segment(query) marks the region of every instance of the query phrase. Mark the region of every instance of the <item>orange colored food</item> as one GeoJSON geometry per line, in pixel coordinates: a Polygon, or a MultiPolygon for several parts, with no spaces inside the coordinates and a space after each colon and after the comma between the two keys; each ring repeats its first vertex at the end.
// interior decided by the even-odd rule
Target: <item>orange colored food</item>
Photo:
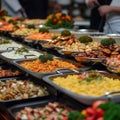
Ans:
{"type": "Polygon", "coordinates": [[[62,15],[62,13],[56,13],[56,17],[59,19],[62,15]]]}
{"type": "Polygon", "coordinates": [[[60,69],[64,68],[73,69],[78,69],[78,66],[68,62],[57,59],[54,58],[53,61],[42,62],[40,61],[42,60],[38,59],[31,61],[26,61],[20,64],[21,66],[32,71],[37,72],[50,72],[60,69]]]}
{"type": "Polygon", "coordinates": [[[120,69],[120,55],[112,55],[112,56],[106,59],[106,65],[113,67],[115,67],[120,69]]]}
{"type": "Polygon", "coordinates": [[[17,29],[13,24],[9,24],[2,26],[0,29],[0,31],[13,31],[17,29]]]}
{"type": "Polygon", "coordinates": [[[47,33],[39,33],[37,32],[33,34],[26,37],[25,39],[30,40],[47,40],[52,39],[55,35],[56,34],[50,33],[45,32],[47,33]]]}
{"type": "Polygon", "coordinates": [[[66,19],[70,21],[71,19],[72,18],[68,15],[66,15],[66,19]]]}

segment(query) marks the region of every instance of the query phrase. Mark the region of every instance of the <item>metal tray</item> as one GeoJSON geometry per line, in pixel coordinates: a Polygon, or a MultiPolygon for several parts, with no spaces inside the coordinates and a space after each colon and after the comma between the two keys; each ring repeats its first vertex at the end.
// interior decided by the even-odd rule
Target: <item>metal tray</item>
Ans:
{"type": "Polygon", "coordinates": [[[29,51],[32,51],[36,53],[36,55],[35,54],[30,54],[30,53],[28,53],[28,56],[26,52],[26,55],[19,55],[19,56],[22,56],[20,58],[18,58],[14,56],[14,54],[13,54],[13,57],[10,56],[10,57],[5,56],[4,54],[6,53],[8,53],[8,55],[11,55],[11,52],[15,52],[15,50],[6,51],[0,54],[0,57],[2,57],[3,59],[7,59],[7,60],[24,60],[24,59],[37,58],[39,57],[39,55],[42,55],[43,54],[43,52],[41,52],[40,50],[35,50],[36,49],[30,48],[30,47],[26,47],[29,51]],[[39,54],[37,57],[37,52],[39,54]],[[15,58],[14,57],[15,57],[15,58]]]}
{"type": "MultiPolygon", "coordinates": [[[[25,74],[20,70],[13,66],[9,64],[5,63],[6,64],[1,64],[0,67],[1,68],[4,70],[10,70],[11,72],[18,71],[21,73],[19,75],[15,75],[11,76],[10,75],[8,76],[0,77],[0,79],[3,78],[7,78],[21,76],[25,74]]],[[[6,71],[6,73],[7,73],[7,72],[6,71]]],[[[0,74],[1,74],[1,73],[0,72],[0,74]]]]}
{"type": "Polygon", "coordinates": [[[103,62],[105,58],[95,58],[85,57],[81,57],[74,55],[74,52],[72,56],[74,56],[75,60],[79,62],[87,63],[91,62],[98,63],[102,63],[103,62]]]}
{"type": "Polygon", "coordinates": [[[120,74],[120,68],[118,67],[110,66],[106,64],[106,58],[102,63],[102,65],[104,65],[108,71],[113,73],[120,74]]]}
{"type": "Polygon", "coordinates": [[[58,48],[56,49],[59,54],[64,55],[70,55],[75,54],[80,52],[78,51],[68,51],[62,49],[62,48],[58,48]]]}
{"type": "Polygon", "coordinates": [[[50,41],[45,41],[43,42],[39,42],[39,45],[43,47],[41,48],[48,49],[55,49],[55,46],[45,46],[44,44],[50,41]]]}
{"type": "Polygon", "coordinates": [[[82,52],[75,52],[70,55],[74,57],[76,61],[84,63],[91,63],[89,62],[97,63],[101,63],[106,59],[104,58],[99,58],[95,57],[97,58],[91,57],[85,57],[77,56],[82,52]]]}
{"type": "Polygon", "coordinates": [[[102,63],[106,68],[108,71],[113,73],[120,74],[120,68],[116,67],[112,67],[107,65],[104,63],[102,63]]]}
{"type": "Polygon", "coordinates": [[[92,40],[99,42],[103,39],[110,38],[114,38],[115,39],[117,44],[120,45],[120,34],[118,37],[118,34],[107,34],[105,35],[92,35],[90,36],[94,39],[92,40]]]}
{"type": "MultiPolygon", "coordinates": [[[[9,47],[4,48],[0,50],[0,54],[2,52],[12,51],[10,50],[15,50],[20,47],[22,47],[22,45],[17,43],[13,46],[13,44],[11,47],[11,43],[9,47]],[[15,45],[19,44],[18,45],[18,46],[15,45]]],[[[14,43],[16,42],[10,41],[14,43]]],[[[6,43],[5,45],[7,45],[6,43]]]]}
{"type": "Polygon", "coordinates": [[[38,78],[41,78],[46,75],[55,74],[60,74],[72,72],[77,72],[78,74],[79,71],[83,71],[87,70],[91,68],[89,65],[89,67],[76,62],[69,60],[58,57],[57,58],[57,59],[66,61],[74,64],[75,65],[80,66],[80,68],[76,70],[71,70],[66,68],[62,68],[51,72],[35,72],[25,68],[19,65],[22,63],[26,61],[32,61],[37,59],[22,60],[19,60],[13,61],[14,66],[15,65],[22,70],[38,78]]]}
{"type": "Polygon", "coordinates": [[[0,30],[0,35],[2,35],[3,37],[3,35],[7,37],[9,37],[11,32],[14,32],[12,31],[4,31],[0,30]]]}
{"type": "Polygon", "coordinates": [[[29,43],[37,43],[41,42],[39,43],[43,42],[41,43],[53,41],[49,39],[47,40],[43,39],[39,40],[33,40],[25,39],[23,40],[29,43]]]}
{"type": "Polygon", "coordinates": [[[3,82],[11,79],[22,80],[24,81],[28,80],[34,83],[34,84],[42,86],[42,87],[46,87],[46,89],[48,93],[49,94],[47,94],[43,96],[31,97],[32,98],[19,99],[15,100],[17,99],[9,100],[0,100],[0,104],[1,103],[5,106],[13,106],[14,104],[18,104],[26,102],[24,103],[28,102],[27,103],[31,101],[36,101],[37,100],[49,98],[56,95],[56,90],[52,87],[44,82],[45,81],[40,81],[37,79],[31,76],[23,76],[21,77],[16,77],[8,78],[0,79],[0,81],[4,81],[3,82]]]}
{"type": "Polygon", "coordinates": [[[10,120],[15,120],[15,116],[17,113],[18,112],[26,107],[30,107],[34,108],[39,107],[43,107],[49,103],[50,102],[58,102],[66,105],[74,109],[75,110],[79,110],[79,111],[85,108],[85,106],[84,106],[78,102],[66,96],[62,96],[62,98],[57,98],[45,99],[40,101],[39,99],[39,101],[26,103],[21,104],[17,104],[7,109],[7,111],[8,115],[7,115],[9,119],[10,120]]]}
{"type": "MultiPolygon", "coordinates": [[[[120,91],[114,92],[109,92],[102,96],[98,97],[86,96],[79,94],[74,93],[64,88],[59,86],[52,82],[52,80],[53,78],[61,76],[66,77],[67,75],[71,75],[69,74],[71,73],[67,74],[61,75],[51,75],[43,77],[43,80],[49,84],[54,87],[58,90],[64,93],[73,98],[81,103],[85,104],[86,105],[92,105],[93,102],[97,100],[105,100],[109,101],[120,102],[120,91]]],[[[120,76],[117,76],[103,71],[99,71],[99,72],[103,72],[105,75],[106,76],[114,78],[116,78],[120,79],[120,76]]],[[[74,74],[72,72],[71,76],[72,75],[74,74]]],[[[80,74],[78,73],[74,73],[75,74],[80,74]]]]}
{"type": "Polygon", "coordinates": [[[42,49],[42,44],[46,42],[50,42],[47,40],[25,40],[24,38],[24,43],[28,45],[34,47],[32,48],[37,48],[42,49]]]}
{"type": "Polygon", "coordinates": [[[14,35],[10,34],[10,37],[14,40],[18,42],[23,42],[24,40],[24,36],[16,35],[14,35]]]}
{"type": "Polygon", "coordinates": [[[120,74],[120,68],[112,67],[107,66],[107,70],[113,73],[120,74]]]}

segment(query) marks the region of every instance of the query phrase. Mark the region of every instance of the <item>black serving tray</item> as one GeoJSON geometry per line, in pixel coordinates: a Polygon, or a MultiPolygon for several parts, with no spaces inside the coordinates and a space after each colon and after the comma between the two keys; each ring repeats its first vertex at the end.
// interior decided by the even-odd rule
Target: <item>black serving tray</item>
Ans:
{"type": "MultiPolygon", "coordinates": [[[[89,96],[85,96],[80,94],[74,93],[64,88],[59,86],[56,84],[52,82],[52,79],[56,77],[66,77],[67,75],[80,74],[78,73],[66,73],[68,74],[58,75],[50,75],[43,77],[43,79],[44,81],[52,86],[58,90],[69,96],[83,104],[88,105],[92,105],[94,101],[98,100],[113,101],[119,103],[120,101],[120,91],[113,92],[109,92],[105,93],[105,95],[97,97],[89,96]]],[[[111,74],[107,72],[103,71],[98,71],[101,72],[106,76],[112,78],[120,79],[120,76],[114,75],[116,74],[111,74]]]]}
{"type": "Polygon", "coordinates": [[[14,32],[12,31],[4,31],[0,30],[0,35],[3,36],[10,37],[11,32],[14,32]]]}
{"type": "Polygon", "coordinates": [[[32,102],[25,103],[19,104],[17,104],[8,108],[6,111],[7,111],[7,115],[5,116],[8,116],[9,120],[15,120],[15,116],[17,113],[18,112],[23,109],[25,108],[23,107],[30,107],[34,108],[39,107],[43,107],[49,103],[50,102],[57,102],[68,105],[69,106],[75,110],[79,110],[80,111],[85,108],[87,107],[83,105],[71,98],[70,97],[63,94],[57,98],[54,98],[44,99],[40,101],[40,100],[32,102]]]}
{"type": "Polygon", "coordinates": [[[4,104],[3,105],[8,107],[9,106],[14,106],[12,105],[19,103],[17,104],[23,103],[27,103],[31,101],[34,101],[44,99],[49,98],[53,96],[56,96],[57,95],[56,91],[57,92],[55,89],[43,81],[40,81],[35,78],[34,77],[29,75],[29,76],[16,77],[8,78],[0,79],[0,81],[4,81],[12,79],[20,80],[24,80],[22,81],[27,80],[32,81],[34,84],[39,85],[43,87],[46,87],[46,89],[48,93],[49,94],[47,94],[43,96],[34,97],[23,99],[21,99],[15,100],[16,99],[12,100],[0,100],[0,104],[4,104]]]}
{"type": "Polygon", "coordinates": [[[76,70],[72,70],[65,68],[61,69],[63,68],[50,72],[35,72],[27,69],[21,66],[20,64],[26,61],[32,61],[36,59],[23,60],[19,60],[13,61],[13,64],[19,68],[20,69],[38,78],[41,78],[46,75],[59,74],[69,73],[73,72],[77,72],[78,73],[80,71],[85,71],[91,68],[90,66],[86,66],[76,62],[66,59],[58,57],[55,57],[55,58],[69,62],[74,64],[75,65],[80,66],[82,67],[76,70]]]}
{"type": "MultiPolygon", "coordinates": [[[[5,63],[3,64],[1,64],[0,67],[1,68],[4,70],[11,70],[12,72],[17,71],[21,72],[20,73],[19,75],[15,75],[11,76],[0,77],[0,79],[3,78],[17,77],[23,76],[25,73],[19,69],[14,66],[10,65],[12,64],[5,63]]],[[[0,74],[1,74],[1,73],[0,72],[0,74]]]]}

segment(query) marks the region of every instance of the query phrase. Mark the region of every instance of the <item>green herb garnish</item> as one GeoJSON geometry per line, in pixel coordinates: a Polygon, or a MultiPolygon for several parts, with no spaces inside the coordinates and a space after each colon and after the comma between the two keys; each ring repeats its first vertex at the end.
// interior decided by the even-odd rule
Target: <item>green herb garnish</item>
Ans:
{"type": "Polygon", "coordinates": [[[59,110],[57,120],[61,120],[60,117],[61,114],[64,109],[62,108],[60,108],[60,112],[59,110]]]}
{"type": "Polygon", "coordinates": [[[6,20],[4,16],[1,16],[0,19],[4,21],[6,20]]]}
{"type": "Polygon", "coordinates": [[[45,117],[47,116],[43,115],[41,116],[42,120],[45,120],[47,118],[45,117]]]}
{"type": "Polygon", "coordinates": [[[61,33],[62,36],[70,36],[71,34],[71,32],[67,30],[63,30],[61,33]]]}
{"type": "Polygon", "coordinates": [[[84,81],[88,83],[94,80],[99,80],[104,76],[96,70],[90,70],[92,71],[88,72],[82,74],[81,73],[80,78],[85,79],[80,81],[79,82],[79,83],[84,82],[84,81]],[[83,74],[84,74],[84,77],[86,78],[82,78],[83,74]]]}
{"type": "Polygon", "coordinates": [[[87,78],[86,76],[86,81],[89,82],[91,82],[93,80],[100,80],[101,76],[102,77],[100,73],[96,70],[93,70],[89,73],[91,74],[88,74],[87,78]]]}
{"type": "Polygon", "coordinates": [[[112,45],[116,43],[115,39],[111,38],[105,38],[107,39],[102,39],[101,42],[102,45],[112,45]]]}
{"type": "Polygon", "coordinates": [[[18,24],[17,23],[17,21],[15,21],[12,19],[11,18],[8,22],[13,24],[14,25],[18,24]]]}
{"type": "Polygon", "coordinates": [[[85,35],[87,36],[81,36],[79,39],[80,42],[83,43],[88,43],[93,41],[93,39],[89,36],[85,35]]]}
{"type": "Polygon", "coordinates": [[[23,47],[19,48],[15,51],[15,54],[23,54],[25,51],[25,53],[29,53],[29,50],[27,48],[23,47]]]}
{"type": "Polygon", "coordinates": [[[107,102],[103,104],[98,105],[100,106],[98,107],[102,109],[105,111],[104,116],[104,120],[120,120],[120,105],[112,102],[107,102]]]}
{"type": "Polygon", "coordinates": [[[59,37],[57,36],[53,36],[52,39],[53,40],[57,39],[59,37]]]}
{"type": "Polygon", "coordinates": [[[0,44],[7,44],[12,43],[8,40],[0,40],[0,44]]]}
{"type": "Polygon", "coordinates": [[[52,61],[53,59],[53,55],[49,54],[43,54],[45,55],[40,55],[39,58],[42,62],[47,62],[48,60],[52,61]]]}
{"type": "Polygon", "coordinates": [[[26,27],[29,29],[35,29],[35,25],[33,24],[31,24],[26,27]]]}
{"type": "Polygon", "coordinates": [[[13,26],[18,29],[19,28],[20,28],[17,24],[13,26]]]}
{"type": "Polygon", "coordinates": [[[40,28],[39,31],[40,32],[45,33],[45,32],[49,33],[49,30],[48,29],[43,27],[44,28],[40,28]]]}
{"type": "Polygon", "coordinates": [[[71,120],[85,120],[85,116],[80,113],[81,112],[75,111],[73,111],[69,113],[68,119],[71,120]]]}

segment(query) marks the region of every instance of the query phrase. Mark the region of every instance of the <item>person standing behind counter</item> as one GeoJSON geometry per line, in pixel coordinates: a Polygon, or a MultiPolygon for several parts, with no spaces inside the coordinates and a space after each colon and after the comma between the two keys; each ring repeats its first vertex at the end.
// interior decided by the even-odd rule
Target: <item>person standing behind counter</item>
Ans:
{"type": "Polygon", "coordinates": [[[104,28],[104,32],[108,34],[112,34],[112,33],[116,34],[120,34],[120,0],[112,0],[111,4],[109,5],[103,5],[98,8],[98,10],[101,16],[106,16],[106,22],[104,28]]]}
{"type": "Polygon", "coordinates": [[[89,8],[91,8],[91,12],[90,23],[90,29],[94,29],[99,31],[102,32],[103,32],[103,28],[105,23],[105,17],[103,17],[105,16],[101,17],[99,12],[98,9],[101,5],[110,4],[111,1],[109,0],[86,0],[86,3],[89,8]]]}
{"type": "Polygon", "coordinates": [[[16,17],[27,17],[27,16],[24,9],[21,5],[19,1],[20,0],[1,0],[1,9],[3,9],[7,12],[9,16],[16,17]]]}
{"type": "Polygon", "coordinates": [[[56,9],[56,10],[61,11],[61,6],[56,3],[55,1],[51,0],[19,0],[22,5],[26,11],[28,18],[33,19],[38,18],[45,19],[46,18],[48,14],[48,10],[49,6],[56,9]]]}

